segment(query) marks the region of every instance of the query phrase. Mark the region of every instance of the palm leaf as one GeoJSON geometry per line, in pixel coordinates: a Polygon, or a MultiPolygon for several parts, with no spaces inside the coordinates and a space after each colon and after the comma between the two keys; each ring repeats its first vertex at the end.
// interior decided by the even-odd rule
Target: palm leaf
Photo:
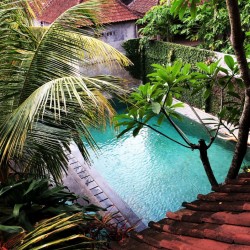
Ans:
{"type": "Polygon", "coordinates": [[[3,55],[0,64],[0,138],[1,166],[2,170],[10,168],[15,171],[30,172],[42,176],[50,174],[58,181],[63,171],[67,171],[67,160],[66,153],[72,140],[76,142],[85,159],[90,160],[83,138],[92,148],[97,148],[94,140],[88,130],[89,126],[103,127],[113,114],[114,110],[104,96],[104,92],[120,96],[125,93],[119,86],[117,79],[105,77],[87,77],[86,75],[95,64],[104,63],[109,67],[126,65],[130,63],[128,59],[113,48],[97,39],[86,35],[94,35],[97,19],[93,8],[98,6],[98,1],[94,0],[75,6],[64,13],[49,27],[44,29],[30,26],[30,20],[31,14],[26,1],[21,1],[17,4],[4,1],[9,7],[0,5],[0,31],[4,38],[0,40],[0,49],[3,55]]]}
{"type": "Polygon", "coordinates": [[[101,244],[105,241],[98,241],[91,239],[93,238],[88,237],[82,233],[80,234],[79,226],[87,224],[83,217],[83,213],[79,213],[71,216],[65,216],[65,213],[46,220],[39,222],[34,231],[31,232],[24,236],[21,242],[15,246],[15,249],[23,250],[28,249],[32,246],[32,249],[41,249],[46,248],[52,246],[57,249],[63,245],[69,247],[69,246],[74,247],[74,245],[79,245],[83,246],[88,245],[93,246],[93,244],[101,244]],[[59,234],[64,232],[68,235],[63,237],[59,234]],[[78,233],[74,233],[74,229],[78,228],[78,233]]]}
{"type": "Polygon", "coordinates": [[[104,63],[110,67],[117,65],[126,65],[130,64],[129,60],[115,49],[109,45],[95,38],[83,34],[94,35],[90,25],[94,25],[97,21],[93,8],[98,11],[99,1],[91,0],[73,7],[64,13],[50,26],[41,39],[35,52],[30,61],[29,67],[25,71],[26,73],[23,80],[23,89],[20,98],[20,103],[23,101],[38,87],[49,81],[66,76],[77,76],[82,73],[80,67],[84,68],[89,65],[93,65],[97,63],[104,63]],[[85,27],[88,26],[89,28],[80,29],[81,26],[85,27]]]}
{"type": "Polygon", "coordinates": [[[84,111],[88,110],[89,116],[84,116],[84,124],[93,124],[93,120],[97,113],[98,119],[103,117],[102,122],[105,122],[105,111],[109,115],[113,113],[112,107],[107,103],[106,99],[97,98],[98,95],[85,84],[91,84],[100,87],[99,83],[105,83],[102,81],[98,80],[85,77],[86,78],[72,77],[64,77],[64,78],[53,80],[43,85],[37,89],[15,110],[11,114],[2,126],[0,132],[2,136],[0,139],[0,149],[2,152],[2,159],[6,157],[9,159],[15,155],[20,156],[23,150],[23,148],[28,132],[33,130],[32,129],[35,119],[43,118],[47,109],[54,115],[54,119],[60,122],[63,116],[69,116],[80,119],[84,114],[73,113],[73,106],[77,104],[84,111]]]}

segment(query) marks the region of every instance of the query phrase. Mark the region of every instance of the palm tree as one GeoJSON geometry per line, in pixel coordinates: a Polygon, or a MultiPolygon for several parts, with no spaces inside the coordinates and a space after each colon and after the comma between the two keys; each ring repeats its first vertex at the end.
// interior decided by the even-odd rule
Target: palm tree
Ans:
{"type": "MultiPolygon", "coordinates": [[[[0,2],[0,49],[1,53],[0,74],[0,181],[4,182],[10,172],[16,171],[35,174],[40,177],[49,174],[58,182],[62,174],[66,170],[67,160],[65,150],[69,150],[69,146],[72,140],[76,143],[85,159],[89,160],[85,142],[95,149],[95,143],[88,130],[89,126],[99,127],[104,126],[114,112],[110,104],[104,96],[105,91],[114,95],[121,95],[125,93],[120,86],[118,79],[108,76],[90,77],[82,73],[84,67],[91,68],[96,63],[105,63],[109,65],[123,66],[129,64],[129,60],[115,49],[94,37],[95,32],[98,22],[96,14],[99,0],[92,0],[75,6],[65,12],[53,23],[48,28],[32,27],[33,12],[26,0],[5,0],[0,2]]],[[[37,0],[33,5],[36,9],[44,0],[37,0]]]]}

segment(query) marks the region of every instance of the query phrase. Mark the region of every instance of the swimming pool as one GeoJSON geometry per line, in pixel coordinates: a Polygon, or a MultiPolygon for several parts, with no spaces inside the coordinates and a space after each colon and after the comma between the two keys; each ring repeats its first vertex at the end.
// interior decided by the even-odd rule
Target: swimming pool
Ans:
{"type": "MultiPolygon", "coordinates": [[[[91,132],[100,149],[98,158],[90,149],[90,154],[93,160],[93,165],[106,180],[110,185],[143,221],[146,225],[150,220],[156,221],[164,217],[167,211],[174,211],[180,208],[183,201],[193,201],[199,193],[206,193],[210,191],[210,185],[208,181],[197,150],[193,151],[189,149],[182,147],[157,134],[153,131],[147,128],[143,129],[138,136],[134,138],[131,134],[126,134],[117,140],[116,133],[112,127],[107,127],[106,131],[102,132],[93,130],[91,132]]],[[[208,152],[212,167],[218,182],[222,182],[225,177],[232,158],[233,142],[228,142],[217,139],[208,152]]],[[[200,138],[208,139],[208,137],[202,128],[201,125],[187,118],[183,118],[181,125],[182,129],[193,143],[197,143],[200,138]]],[[[164,130],[170,137],[179,138],[178,134],[168,123],[164,123],[164,130]]]]}

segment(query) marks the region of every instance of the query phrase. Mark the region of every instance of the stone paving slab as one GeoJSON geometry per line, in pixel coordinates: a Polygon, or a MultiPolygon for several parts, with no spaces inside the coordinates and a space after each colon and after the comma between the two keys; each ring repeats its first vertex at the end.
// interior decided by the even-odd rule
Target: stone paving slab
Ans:
{"type": "Polygon", "coordinates": [[[80,152],[75,144],[71,144],[71,154],[68,155],[69,161],[68,170],[68,176],[64,178],[64,184],[69,187],[69,189],[77,194],[86,196],[90,198],[90,202],[98,206],[105,208],[109,212],[115,214],[114,217],[113,222],[117,224],[122,227],[126,227],[133,226],[137,225],[136,231],[140,231],[148,227],[144,224],[141,220],[132,210],[120,197],[108,184],[100,174],[93,167],[88,165],[84,160],[80,152]]]}

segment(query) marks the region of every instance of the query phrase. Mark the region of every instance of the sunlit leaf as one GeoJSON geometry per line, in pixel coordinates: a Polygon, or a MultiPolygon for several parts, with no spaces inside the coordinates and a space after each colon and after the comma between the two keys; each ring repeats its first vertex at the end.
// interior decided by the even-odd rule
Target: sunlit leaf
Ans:
{"type": "Polygon", "coordinates": [[[225,55],[224,58],[224,60],[228,67],[232,70],[234,69],[234,67],[235,63],[233,58],[231,58],[233,57],[229,55],[225,55]]]}
{"type": "Polygon", "coordinates": [[[152,104],[152,110],[155,114],[159,114],[161,110],[161,106],[160,103],[154,102],[152,102],[151,106],[152,104]]]}

